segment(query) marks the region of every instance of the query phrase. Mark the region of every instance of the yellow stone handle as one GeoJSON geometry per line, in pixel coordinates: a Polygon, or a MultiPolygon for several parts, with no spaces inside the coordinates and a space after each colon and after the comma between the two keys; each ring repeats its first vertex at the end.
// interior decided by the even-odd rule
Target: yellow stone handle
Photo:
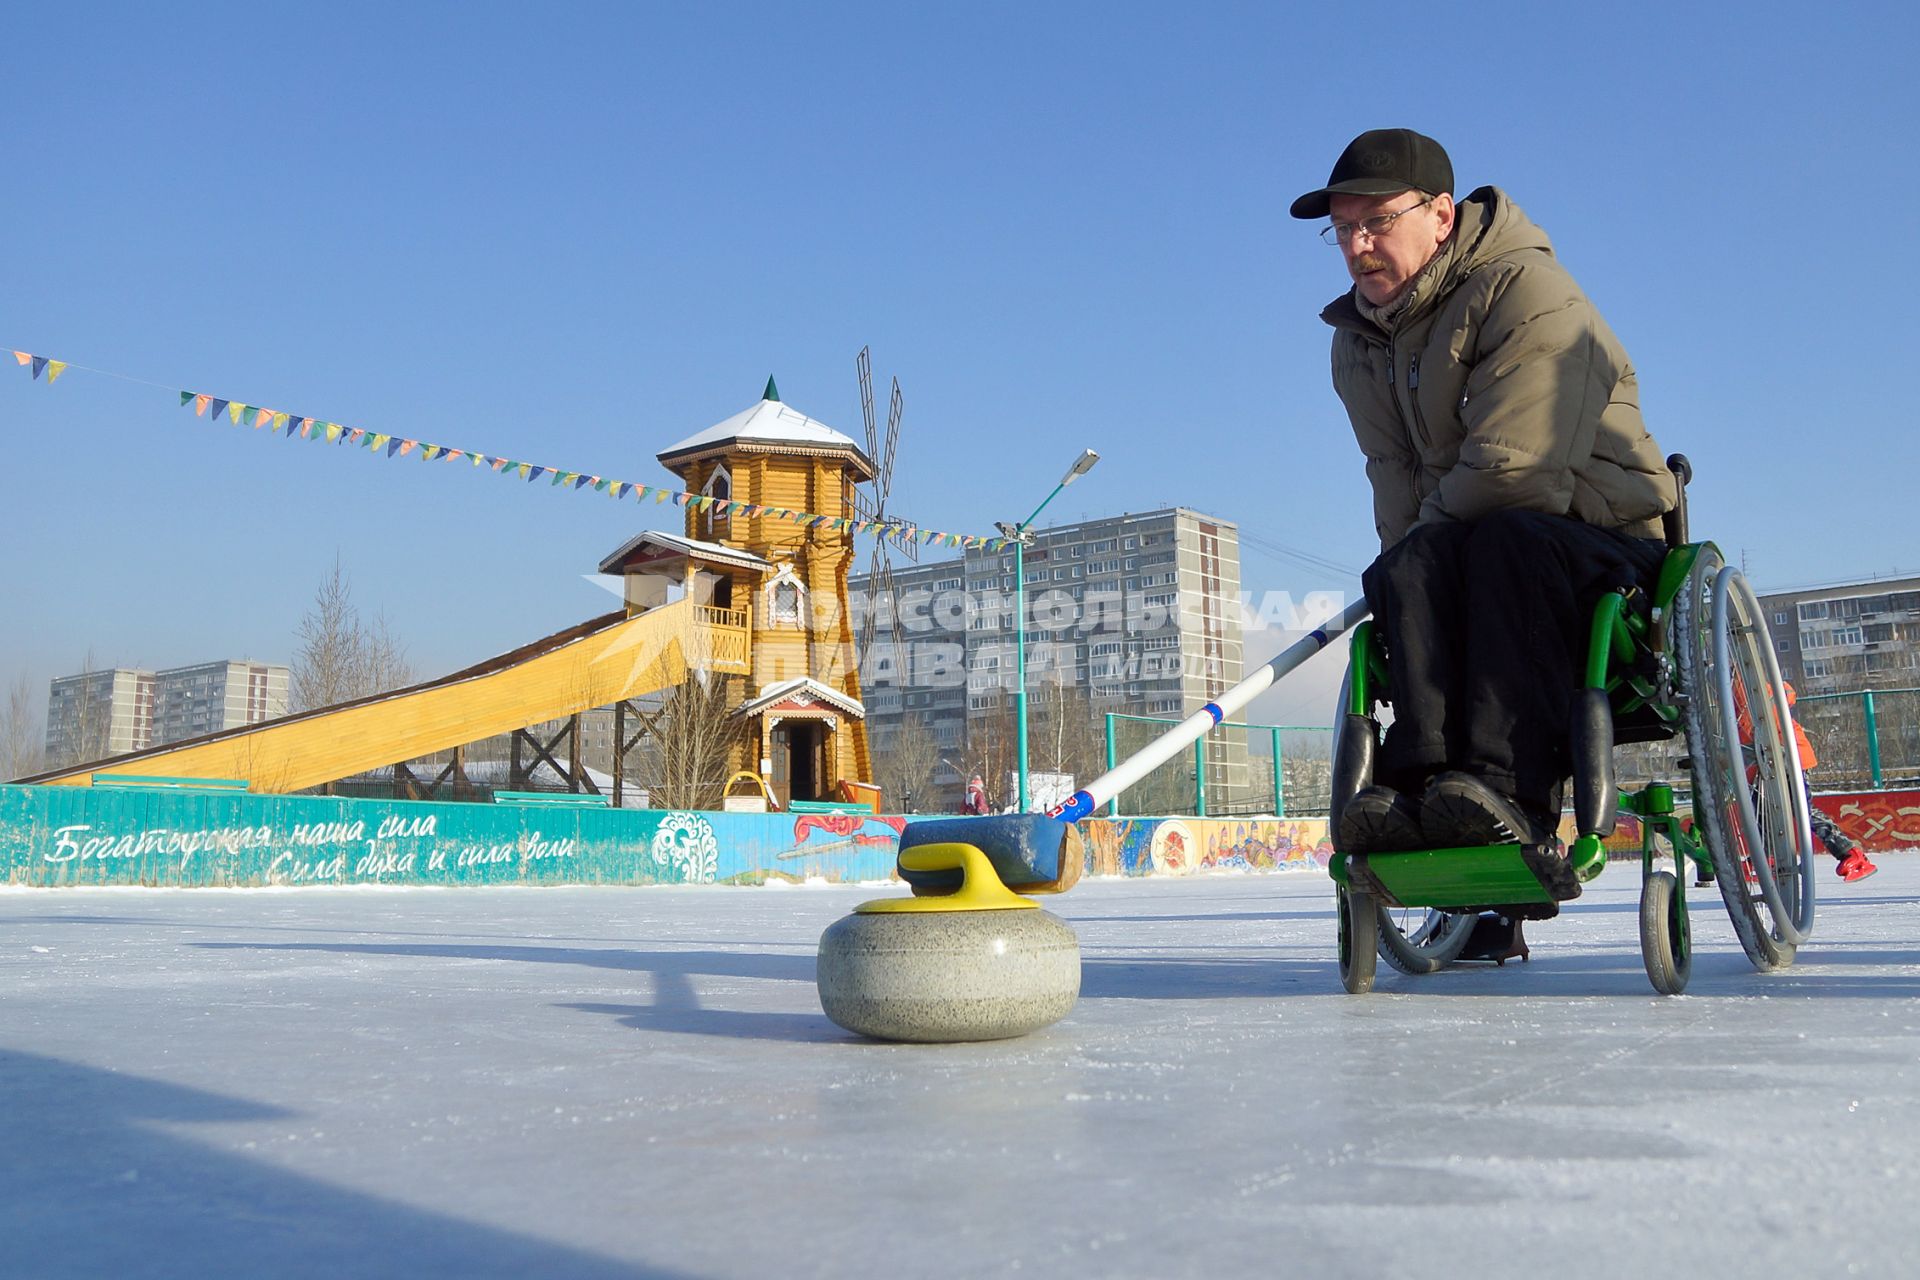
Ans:
{"type": "Polygon", "coordinates": [[[950,894],[874,900],[857,906],[856,912],[866,914],[897,912],[947,912],[993,910],[1038,909],[1038,904],[1011,891],[1000,880],[986,855],[976,846],[959,843],[941,843],[918,846],[901,852],[897,861],[904,870],[929,872],[957,869],[962,872],[962,885],[950,894]]]}

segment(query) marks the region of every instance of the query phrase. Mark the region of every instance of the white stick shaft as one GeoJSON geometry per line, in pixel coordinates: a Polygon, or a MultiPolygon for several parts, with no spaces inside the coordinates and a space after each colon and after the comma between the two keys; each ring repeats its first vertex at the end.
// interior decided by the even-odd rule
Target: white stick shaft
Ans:
{"type": "Polygon", "coordinates": [[[1050,813],[1069,822],[1092,813],[1210,731],[1217,724],[1243,709],[1256,697],[1367,616],[1369,609],[1363,597],[1349,605],[1341,614],[1285,650],[1213,701],[1090,783],[1050,813]]]}

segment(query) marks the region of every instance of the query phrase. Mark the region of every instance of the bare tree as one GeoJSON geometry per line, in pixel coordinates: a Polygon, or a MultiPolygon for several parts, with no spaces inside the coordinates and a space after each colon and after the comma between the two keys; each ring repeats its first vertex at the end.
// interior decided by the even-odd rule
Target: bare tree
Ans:
{"type": "Polygon", "coordinates": [[[0,781],[33,774],[43,767],[44,758],[42,725],[35,714],[33,681],[22,672],[9,687],[4,704],[0,706],[0,781]]]}
{"type": "Polygon", "coordinates": [[[1090,688],[1084,684],[1050,680],[1038,686],[1029,696],[1029,764],[1031,770],[1066,774],[1083,783],[1105,771],[1104,715],[1094,707],[1090,688]]]}
{"type": "Polygon", "coordinates": [[[963,774],[978,774],[983,781],[989,810],[996,812],[1012,807],[1017,803],[1017,787],[1009,782],[1017,763],[1017,724],[1011,696],[1007,694],[994,706],[977,715],[969,716],[966,725],[966,739],[961,761],[964,765],[963,774]]]}
{"type": "Polygon", "coordinates": [[[888,812],[914,812],[928,803],[933,776],[940,763],[940,745],[925,713],[907,712],[875,751],[876,780],[882,789],[883,803],[888,812]]]}
{"type": "Polygon", "coordinates": [[[407,657],[406,648],[392,631],[383,612],[377,615],[371,627],[365,630],[362,639],[364,693],[380,693],[415,683],[416,673],[407,657]]]}
{"type": "Polygon", "coordinates": [[[404,648],[391,631],[383,615],[370,627],[364,625],[352,599],[351,584],[338,557],[315,594],[313,604],[301,619],[297,631],[299,646],[292,661],[290,699],[295,712],[330,706],[411,683],[413,676],[404,648]]]}
{"type": "Polygon", "coordinates": [[[672,809],[718,809],[728,780],[727,767],[736,747],[746,735],[747,723],[731,713],[737,704],[732,678],[716,674],[695,674],[661,696],[655,709],[648,715],[649,734],[636,753],[652,807],[672,809]]]}
{"type": "MultiPolygon", "coordinates": [[[[108,755],[111,747],[112,683],[108,681],[103,692],[95,690],[96,659],[91,648],[85,656],[75,682],[70,707],[59,714],[59,744],[48,752],[48,766],[58,768],[100,760],[108,755]]],[[[50,723],[57,715],[50,701],[49,714],[50,723]]]]}

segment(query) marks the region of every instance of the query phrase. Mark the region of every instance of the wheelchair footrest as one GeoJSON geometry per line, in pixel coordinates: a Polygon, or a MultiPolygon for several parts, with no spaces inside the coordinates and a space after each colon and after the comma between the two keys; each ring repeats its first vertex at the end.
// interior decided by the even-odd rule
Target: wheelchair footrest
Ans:
{"type": "Polygon", "coordinates": [[[1579,897],[1582,887],[1561,844],[1557,841],[1539,845],[1509,844],[1401,852],[1345,855],[1346,878],[1354,888],[1370,893],[1387,905],[1461,910],[1534,904],[1549,905],[1579,897]]]}

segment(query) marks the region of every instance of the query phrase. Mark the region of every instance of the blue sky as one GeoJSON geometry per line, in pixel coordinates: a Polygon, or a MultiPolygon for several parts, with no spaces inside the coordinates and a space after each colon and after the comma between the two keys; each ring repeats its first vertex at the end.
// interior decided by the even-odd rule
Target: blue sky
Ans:
{"type": "Polygon", "coordinates": [[[1907,5],[1121,5],[85,5],[6,5],[0,68],[8,167],[0,193],[0,344],[153,381],[156,388],[72,371],[54,388],[0,365],[10,551],[0,563],[8,614],[0,681],[116,663],[163,666],[227,655],[284,661],[316,585],[339,555],[365,610],[384,612],[424,674],[451,669],[603,611],[609,600],[579,576],[639,527],[670,527],[662,509],[211,425],[178,408],[174,389],[199,390],[376,430],[647,483],[666,482],[655,452],[751,404],[771,373],[792,406],[858,435],[855,352],[870,343],[878,382],[900,378],[907,407],[892,508],[927,527],[984,533],[1029,511],[1083,446],[1106,459],[1048,509],[1055,521],[1183,503],[1239,522],[1250,590],[1354,589],[1354,581],[1273,548],[1356,569],[1376,552],[1359,456],[1328,382],[1322,307],[1344,284],[1336,254],[1284,211],[1361,128],[1407,124],[1448,145],[1462,190],[1497,183],[1540,223],[1633,355],[1656,439],[1696,460],[1693,518],[1766,588],[1920,568],[1913,519],[1911,247],[1920,199],[1910,63],[1920,26],[1907,5]]]}

